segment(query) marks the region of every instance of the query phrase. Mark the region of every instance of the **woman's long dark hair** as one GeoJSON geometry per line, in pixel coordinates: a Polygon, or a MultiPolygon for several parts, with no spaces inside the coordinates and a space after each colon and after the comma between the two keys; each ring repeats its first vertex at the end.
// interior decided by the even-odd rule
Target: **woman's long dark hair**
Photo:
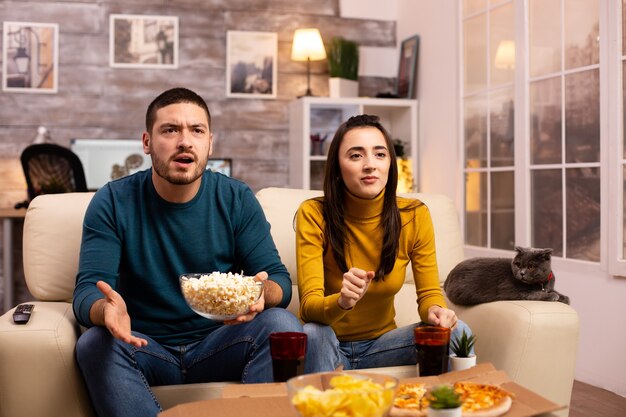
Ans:
{"type": "Polygon", "coordinates": [[[350,118],[338,128],[330,145],[325,168],[323,211],[327,239],[326,244],[330,244],[335,259],[340,269],[344,272],[348,271],[345,253],[346,234],[344,202],[346,190],[341,174],[339,163],[339,149],[345,135],[349,131],[353,129],[371,127],[378,129],[383,134],[390,157],[390,165],[384,198],[381,224],[383,228],[383,243],[380,258],[380,262],[377,268],[375,280],[384,279],[384,276],[392,271],[397,257],[401,226],[400,213],[397,205],[396,192],[398,177],[398,173],[395,150],[389,134],[380,122],[379,117],[372,115],[358,115],[350,118]]]}

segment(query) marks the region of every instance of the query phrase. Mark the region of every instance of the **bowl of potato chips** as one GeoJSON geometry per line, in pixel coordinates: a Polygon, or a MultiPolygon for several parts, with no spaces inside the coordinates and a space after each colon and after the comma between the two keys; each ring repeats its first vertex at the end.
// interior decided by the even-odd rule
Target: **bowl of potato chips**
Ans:
{"type": "Polygon", "coordinates": [[[348,371],[342,372],[326,372],[302,375],[287,380],[287,388],[290,401],[301,417],[329,417],[338,415],[348,417],[386,417],[392,406],[398,384],[397,378],[385,375],[348,371]]]}
{"type": "Polygon", "coordinates": [[[181,291],[189,307],[199,315],[212,320],[221,321],[233,319],[243,314],[247,314],[251,305],[256,303],[262,294],[263,282],[256,281],[254,277],[231,273],[213,272],[211,273],[190,273],[181,275],[179,279],[181,291]]]}

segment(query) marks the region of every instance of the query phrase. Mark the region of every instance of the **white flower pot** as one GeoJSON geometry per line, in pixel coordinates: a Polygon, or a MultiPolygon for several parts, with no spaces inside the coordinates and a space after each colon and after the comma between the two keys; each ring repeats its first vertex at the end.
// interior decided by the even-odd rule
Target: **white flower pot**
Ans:
{"type": "Polygon", "coordinates": [[[430,417],[461,417],[462,415],[462,411],[461,407],[456,407],[458,408],[446,409],[438,409],[428,408],[427,412],[427,416],[430,417]]]}
{"type": "Polygon", "coordinates": [[[329,95],[331,98],[352,97],[358,97],[358,81],[345,79],[336,77],[330,77],[329,80],[329,95]]]}
{"type": "Polygon", "coordinates": [[[451,371],[458,371],[470,368],[476,365],[476,354],[469,357],[458,357],[451,353],[450,358],[451,371]]]}

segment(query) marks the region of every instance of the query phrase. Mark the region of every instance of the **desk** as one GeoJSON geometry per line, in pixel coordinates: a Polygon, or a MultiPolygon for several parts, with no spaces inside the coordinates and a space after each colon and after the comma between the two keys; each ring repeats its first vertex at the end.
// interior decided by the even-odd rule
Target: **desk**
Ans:
{"type": "Polygon", "coordinates": [[[25,217],[26,209],[0,208],[0,218],[2,219],[3,227],[3,309],[6,311],[13,307],[14,278],[13,273],[13,221],[16,219],[21,219],[25,217]]]}

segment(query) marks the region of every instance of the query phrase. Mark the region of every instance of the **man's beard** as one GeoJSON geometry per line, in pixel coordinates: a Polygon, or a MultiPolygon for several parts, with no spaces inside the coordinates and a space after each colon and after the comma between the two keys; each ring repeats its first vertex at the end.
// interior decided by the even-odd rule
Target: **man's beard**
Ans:
{"type": "Polygon", "coordinates": [[[192,183],[202,176],[208,161],[208,154],[204,159],[199,159],[197,154],[195,152],[187,151],[182,151],[186,153],[190,153],[194,155],[194,159],[197,164],[194,170],[185,172],[177,171],[171,171],[169,164],[172,160],[161,160],[151,148],[150,150],[152,157],[152,167],[158,176],[175,185],[186,185],[192,183]]]}

